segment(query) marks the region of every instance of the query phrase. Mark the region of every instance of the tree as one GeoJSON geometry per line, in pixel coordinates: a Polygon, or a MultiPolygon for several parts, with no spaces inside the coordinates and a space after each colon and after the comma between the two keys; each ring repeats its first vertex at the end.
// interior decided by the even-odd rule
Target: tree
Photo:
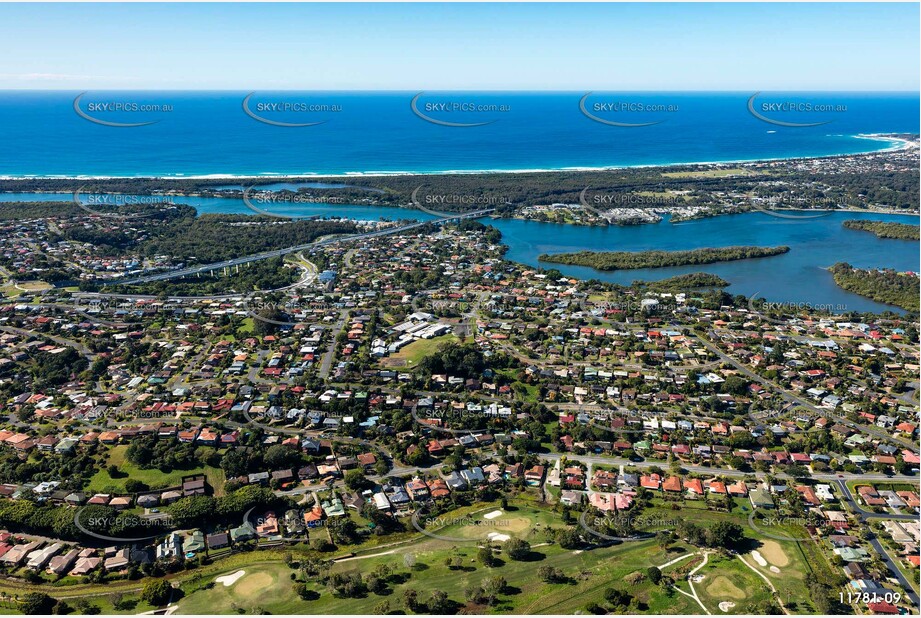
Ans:
{"type": "Polygon", "coordinates": [[[652,583],[657,585],[662,579],[662,575],[661,571],[658,567],[654,566],[650,566],[646,571],[646,575],[652,583]]]}
{"type": "Polygon", "coordinates": [[[142,600],[153,606],[161,606],[167,604],[171,598],[172,588],[168,581],[164,579],[148,579],[144,585],[141,596],[142,600]]]}
{"type": "Polygon", "coordinates": [[[383,600],[376,604],[372,610],[373,614],[378,615],[387,615],[390,611],[390,604],[388,600],[383,600]]]}
{"type": "Polygon", "coordinates": [[[418,600],[418,596],[416,591],[412,589],[405,589],[403,597],[406,608],[410,611],[416,612],[419,608],[418,600]]]}
{"type": "Polygon", "coordinates": [[[562,570],[556,567],[545,565],[538,568],[538,575],[543,582],[550,583],[559,583],[565,581],[566,577],[562,570]]]}
{"type": "Polygon", "coordinates": [[[505,542],[503,548],[505,552],[511,560],[520,561],[527,559],[531,552],[531,547],[528,542],[517,538],[512,538],[505,542]]]}
{"type": "Polygon", "coordinates": [[[567,528],[558,532],[557,537],[557,541],[563,549],[575,549],[579,547],[581,543],[581,539],[578,531],[572,528],[567,528]]]}
{"type": "Polygon", "coordinates": [[[357,469],[353,469],[346,472],[344,479],[346,486],[353,491],[359,491],[365,489],[370,484],[362,471],[357,469]]]}
{"type": "Polygon", "coordinates": [[[656,537],[655,537],[657,545],[662,549],[667,550],[670,545],[673,541],[673,536],[671,532],[663,530],[656,533],[656,537]]]}
{"type": "Polygon", "coordinates": [[[483,580],[482,587],[484,597],[489,605],[493,605],[497,601],[498,597],[507,587],[507,582],[505,578],[500,576],[490,577],[483,580]]]}
{"type": "Polygon", "coordinates": [[[38,592],[25,594],[22,601],[21,608],[24,614],[29,615],[51,614],[56,604],[56,600],[47,594],[38,592]]]}
{"type": "Polygon", "coordinates": [[[431,595],[426,605],[427,611],[430,614],[446,614],[450,613],[451,603],[446,592],[438,590],[434,590],[431,595]]]}
{"type": "Polygon", "coordinates": [[[743,529],[738,523],[726,521],[719,521],[710,528],[707,532],[707,544],[713,547],[728,549],[738,544],[744,538],[744,533],[743,529]]]}
{"type": "Polygon", "coordinates": [[[616,608],[624,608],[628,606],[631,599],[631,595],[625,591],[613,588],[609,588],[605,593],[605,598],[610,604],[616,608]]]}
{"type": "Polygon", "coordinates": [[[483,565],[487,567],[491,567],[495,566],[496,562],[492,549],[488,546],[484,546],[479,549],[477,555],[479,560],[483,565]]]}

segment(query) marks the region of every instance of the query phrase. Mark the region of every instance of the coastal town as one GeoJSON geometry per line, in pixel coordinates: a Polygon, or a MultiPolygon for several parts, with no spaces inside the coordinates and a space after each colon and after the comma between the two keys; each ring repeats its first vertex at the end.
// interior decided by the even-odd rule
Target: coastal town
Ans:
{"type": "MultiPolygon", "coordinates": [[[[0,221],[4,302],[0,308],[0,603],[12,611],[35,613],[247,612],[266,613],[530,613],[543,603],[557,613],[775,613],[896,614],[917,611],[919,562],[918,313],[845,314],[730,295],[706,273],[622,287],[509,261],[502,235],[484,219],[446,216],[424,225],[251,219],[266,227],[304,226],[314,243],[296,251],[178,278],[166,288],[125,277],[187,267],[188,257],[139,253],[168,223],[33,203],[0,221]]],[[[237,215],[225,229],[247,234],[237,215]]]]}

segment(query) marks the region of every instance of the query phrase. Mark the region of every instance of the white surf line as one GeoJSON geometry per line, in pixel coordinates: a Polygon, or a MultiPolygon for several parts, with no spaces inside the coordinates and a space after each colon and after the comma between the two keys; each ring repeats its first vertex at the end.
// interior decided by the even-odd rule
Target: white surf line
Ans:
{"type": "Polygon", "coordinates": [[[708,563],[709,553],[704,553],[704,559],[702,563],[690,571],[687,577],[687,580],[692,593],[692,597],[696,600],[699,605],[708,615],[712,615],[712,614],[701,601],[694,587],[693,579],[693,575],[708,563]]]}
{"type": "Polygon", "coordinates": [[[736,554],[739,560],[763,579],[775,596],[781,608],[788,616],[790,613],[784,605],[774,585],[765,575],[750,564],[739,554],[736,554]]]}

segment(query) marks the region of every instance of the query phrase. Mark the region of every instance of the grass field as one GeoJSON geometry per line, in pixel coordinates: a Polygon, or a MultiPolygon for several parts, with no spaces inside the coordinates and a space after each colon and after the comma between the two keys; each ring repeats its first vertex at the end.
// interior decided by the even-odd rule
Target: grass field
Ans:
{"type": "Polygon", "coordinates": [[[446,343],[453,342],[458,340],[456,336],[452,334],[448,334],[430,339],[421,339],[413,342],[405,346],[398,352],[384,359],[382,365],[397,367],[411,367],[416,365],[425,357],[436,351],[439,346],[446,343]]]}
{"type": "Polygon", "coordinates": [[[756,175],[758,172],[742,168],[713,168],[693,171],[673,172],[668,172],[662,173],[662,176],[668,178],[720,178],[732,176],[746,175],[756,175]]]}
{"type": "Polygon", "coordinates": [[[314,601],[304,601],[294,595],[289,569],[282,564],[260,565],[254,568],[241,567],[247,574],[230,588],[220,584],[191,593],[179,603],[179,614],[234,613],[236,607],[244,611],[260,608],[273,613],[328,614],[367,614],[381,600],[387,599],[394,611],[403,608],[403,592],[410,589],[418,591],[420,601],[425,601],[433,590],[442,590],[461,606],[465,604],[465,589],[480,584],[484,578],[500,575],[507,580],[508,586],[495,607],[477,607],[479,612],[550,613],[573,613],[591,602],[602,603],[605,590],[611,587],[626,588],[653,613],[694,613],[694,607],[683,597],[671,594],[647,581],[627,587],[622,580],[631,573],[654,564],[664,564],[670,557],[649,542],[622,545],[583,552],[563,549],[554,545],[539,548],[543,559],[525,562],[515,562],[503,558],[504,565],[492,568],[483,567],[476,559],[477,546],[452,547],[433,538],[385,555],[371,554],[364,559],[339,562],[334,565],[332,573],[368,573],[378,564],[388,564],[397,575],[382,595],[369,594],[362,598],[337,598],[318,584],[309,584],[310,588],[321,595],[314,601]],[[546,584],[535,575],[540,564],[549,564],[561,569],[572,579],[569,583],[546,584]],[[446,557],[461,556],[465,566],[459,569],[451,569],[443,564],[446,557]],[[416,571],[405,567],[403,555],[411,552],[416,562],[416,571]]]}
{"type": "MultiPolygon", "coordinates": [[[[768,578],[778,590],[783,601],[797,600],[803,608],[803,601],[810,599],[805,580],[807,574],[814,573],[820,581],[828,581],[832,574],[828,558],[814,541],[780,541],[763,536],[748,525],[748,511],[744,510],[745,500],[737,499],[732,512],[707,511],[702,501],[686,501],[682,503],[680,511],[673,511],[665,506],[644,510],[643,518],[669,520],[678,517],[692,521],[702,526],[708,526],[721,520],[732,521],[741,525],[752,549],[758,551],[769,564],[763,567],[758,564],[750,553],[744,555],[746,562],[768,578]],[[770,571],[771,566],[776,567],[780,572],[770,571]]],[[[753,584],[766,588],[764,581],[735,558],[738,565],[732,565],[732,569],[743,569],[740,575],[726,578],[733,583],[743,577],[751,577],[753,584]]],[[[779,528],[775,526],[770,530],[780,536],[788,536],[795,539],[808,537],[803,526],[779,528]]],[[[719,595],[713,595],[713,603],[704,602],[714,614],[720,614],[718,602],[729,601],[738,604],[730,613],[745,613],[741,601],[728,598],[715,598],[719,595]]],[[[697,587],[703,601],[703,591],[707,580],[697,587]]],[[[763,601],[767,598],[746,599],[744,603],[763,601]]],[[[706,574],[712,567],[708,564],[699,574],[706,574]]]]}
{"type": "MultiPolygon", "coordinates": [[[[308,583],[308,588],[320,596],[315,600],[303,601],[293,593],[292,570],[277,562],[247,566],[237,561],[220,572],[187,587],[187,596],[179,602],[179,613],[187,614],[248,612],[258,608],[273,613],[326,614],[367,614],[382,600],[389,601],[391,611],[405,610],[403,596],[406,590],[415,590],[423,603],[435,589],[444,591],[460,611],[474,610],[480,613],[574,613],[592,602],[603,604],[605,591],[612,587],[626,590],[637,599],[641,611],[664,614],[699,613],[699,608],[689,599],[645,580],[632,584],[624,583],[627,576],[652,566],[662,565],[685,552],[688,548],[676,547],[666,552],[650,540],[585,550],[567,550],[554,543],[548,544],[544,529],[563,526],[558,514],[533,502],[517,501],[493,519],[511,522],[500,530],[529,540],[533,550],[528,560],[516,561],[497,551],[498,567],[484,567],[476,555],[481,542],[448,541],[419,535],[411,542],[389,547],[385,545],[334,564],[330,573],[366,575],[380,565],[387,565],[393,571],[383,594],[368,593],[360,598],[339,598],[319,583],[308,583]],[[503,576],[508,584],[493,607],[467,605],[465,591],[492,576],[503,576]],[[542,565],[560,568],[569,580],[565,583],[547,584],[536,575],[542,565]],[[215,576],[233,573],[242,568],[247,574],[231,586],[211,585],[215,576]],[[457,556],[462,560],[460,567],[446,565],[446,559],[457,556]]],[[[438,527],[438,534],[478,539],[491,529],[475,524],[499,506],[478,506],[441,515],[442,519],[462,519],[469,523],[438,527]]],[[[250,554],[255,561],[260,554],[250,554]]]]}
{"type": "MultiPolygon", "coordinates": [[[[446,593],[458,612],[537,614],[570,614],[584,611],[591,602],[605,606],[605,591],[615,587],[633,596],[632,612],[655,614],[699,614],[703,612],[694,600],[643,578],[647,566],[660,566],[697,550],[680,542],[665,550],[651,540],[578,550],[565,549],[550,541],[548,530],[565,526],[559,514],[526,492],[509,500],[506,510],[495,503],[480,503],[441,515],[426,530],[459,540],[432,538],[412,531],[379,537],[361,547],[342,548],[335,554],[319,554],[327,560],[350,551],[356,553],[332,564],[330,573],[366,575],[382,564],[392,570],[385,590],[355,598],[338,597],[324,585],[312,581],[306,585],[316,598],[307,602],[295,594],[291,575],[299,572],[285,565],[284,557],[289,551],[296,560],[305,553],[314,554],[305,546],[233,554],[200,568],[169,575],[169,580],[180,585],[184,595],[177,603],[181,614],[271,613],[276,614],[369,614],[383,599],[389,601],[391,613],[405,611],[404,592],[414,590],[423,604],[436,589],[446,593]],[[498,565],[486,568],[477,555],[487,534],[493,531],[528,540],[533,551],[525,560],[513,561],[494,543],[498,565]],[[467,590],[494,576],[504,577],[508,584],[492,607],[467,603],[467,590]],[[564,583],[544,583],[537,574],[541,565],[560,568],[568,580],[564,583]],[[245,574],[230,586],[215,582],[215,578],[243,570],[245,574]],[[447,564],[448,558],[461,557],[461,564],[447,564]],[[496,526],[483,524],[495,520],[496,526]]],[[[745,609],[768,602],[773,597],[760,572],[778,588],[782,601],[798,601],[797,613],[810,611],[804,578],[811,568],[808,561],[827,560],[813,543],[779,542],[757,537],[757,531],[745,526],[746,534],[769,565],[761,568],[750,553],[744,557],[757,573],[733,556],[710,555],[710,562],[697,573],[704,578],[694,587],[712,614],[745,613],[745,609]],[[730,611],[721,611],[718,603],[726,601],[736,603],[730,611]]],[[[136,613],[148,608],[113,610],[111,592],[124,592],[126,598],[136,598],[143,582],[119,580],[110,583],[51,586],[53,596],[75,597],[85,594],[106,613],[136,613]]],[[[703,510],[702,504],[686,503],[677,512],[663,505],[644,511],[643,518],[685,517],[705,527],[722,519],[741,522],[746,516],[739,503],[731,514],[703,510]]],[[[6,585],[0,581],[0,591],[20,594],[36,587],[23,582],[6,585]]],[[[662,569],[666,576],[689,562],[682,560],[662,569]]],[[[687,581],[679,586],[688,591],[687,581]]]]}
{"type": "MultiPolygon", "coordinates": [[[[768,601],[772,598],[772,594],[765,582],[749,569],[736,557],[726,557],[711,555],[707,565],[696,574],[704,578],[694,585],[703,604],[714,614],[735,613],[748,613],[747,608],[768,601]],[[720,602],[729,602],[737,604],[727,612],[721,610],[719,606],[720,602]]],[[[751,564],[751,557],[746,559],[751,564]]]]}
{"type": "Polygon", "coordinates": [[[173,470],[169,472],[164,472],[157,469],[141,469],[126,459],[127,445],[119,445],[110,449],[105,463],[91,478],[86,491],[97,493],[111,492],[125,492],[125,481],[132,479],[140,481],[155,489],[174,486],[180,483],[182,477],[194,474],[205,474],[209,483],[216,493],[221,493],[225,480],[225,476],[222,468],[203,467],[186,470],[173,470]],[[122,474],[117,478],[112,478],[107,470],[107,466],[115,464],[122,474]]]}

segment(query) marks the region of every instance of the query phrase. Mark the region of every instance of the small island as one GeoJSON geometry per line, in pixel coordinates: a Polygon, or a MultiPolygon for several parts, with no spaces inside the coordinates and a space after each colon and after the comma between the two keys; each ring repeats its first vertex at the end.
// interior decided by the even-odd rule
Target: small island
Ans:
{"type": "Polygon", "coordinates": [[[844,227],[850,229],[870,232],[874,233],[878,238],[889,239],[914,240],[919,240],[919,225],[871,220],[847,220],[843,222],[844,227]]]}
{"type": "Polygon", "coordinates": [[[919,279],[917,275],[912,273],[900,273],[891,269],[858,269],[844,262],[836,264],[829,269],[832,274],[837,285],[846,290],[881,303],[897,306],[909,311],[918,313],[921,303],[919,299],[919,279]]]}
{"type": "Polygon", "coordinates": [[[613,252],[582,251],[569,253],[551,254],[543,254],[538,257],[539,261],[571,265],[586,266],[605,271],[647,268],[655,268],[713,263],[773,256],[789,252],[788,246],[769,247],[744,246],[718,247],[679,251],[663,251],[659,250],[632,252],[617,251],[613,252]]]}

